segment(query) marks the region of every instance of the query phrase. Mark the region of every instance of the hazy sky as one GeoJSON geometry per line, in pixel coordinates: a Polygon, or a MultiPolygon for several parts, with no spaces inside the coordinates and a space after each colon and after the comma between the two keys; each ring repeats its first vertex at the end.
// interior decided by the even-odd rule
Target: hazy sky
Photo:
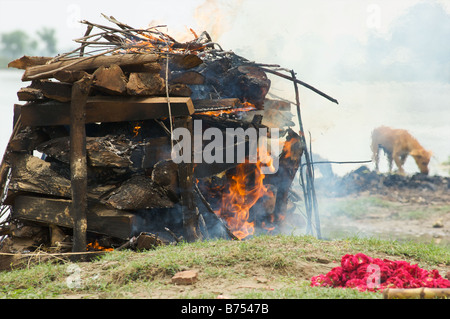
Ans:
{"type": "MultiPolygon", "coordinates": [[[[449,93],[450,77],[450,0],[294,0],[289,1],[243,0],[226,1],[204,0],[189,1],[173,0],[127,1],[60,1],[44,0],[26,1],[0,0],[0,33],[20,28],[32,34],[43,26],[57,29],[59,52],[64,52],[73,44],[72,39],[83,36],[86,28],[77,22],[83,19],[102,24],[110,24],[100,14],[110,15],[136,28],[165,23],[168,27],[168,33],[181,40],[191,36],[187,28],[192,28],[198,33],[206,29],[225,50],[231,50],[251,60],[263,63],[274,63],[296,71],[299,78],[317,87],[339,100],[339,107],[305,89],[301,90],[301,99],[305,114],[305,126],[312,131],[316,149],[332,160],[370,159],[368,148],[370,133],[375,125],[386,124],[412,130],[424,144],[435,148],[441,162],[450,154],[450,128],[449,93]]],[[[272,93],[292,95],[292,84],[286,81],[272,93]]]]}
{"type": "MultiPolygon", "coordinates": [[[[262,62],[282,64],[287,67],[297,69],[315,80],[324,71],[327,79],[337,76],[339,80],[368,80],[379,79],[388,66],[392,76],[414,77],[418,75],[401,67],[418,61],[421,68],[424,61],[439,59],[440,64],[448,57],[450,26],[449,22],[450,0],[394,0],[317,0],[311,1],[221,0],[201,0],[189,1],[175,0],[125,1],[66,1],[44,0],[25,1],[15,0],[0,0],[0,33],[21,28],[33,35],[41,27],[51,27],[57,30],[59,50],[64,51],[75,45],[72,40],[83,35],[86,26],[77,22],[83,19],[102,24],[110,24],[100,14],[114,15],[117,19],[135,27],[145,27],[149,25],[164,24],[168,26],[168,32],[178,38],[190,35],[187,28],[192,28],[199,33],[206,30],[225,48],[262,62]],[[355,77],[354,67],[362,71],[355,77]]],[[[441,65],[434,63],[431,69],[419,75],[430,77],[433,72],[442,71],[441,65]]]]}

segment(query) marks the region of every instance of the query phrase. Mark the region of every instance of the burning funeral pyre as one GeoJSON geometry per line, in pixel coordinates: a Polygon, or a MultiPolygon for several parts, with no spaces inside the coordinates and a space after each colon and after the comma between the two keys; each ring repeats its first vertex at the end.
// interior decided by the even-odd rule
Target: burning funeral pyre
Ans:
{"type": "MultiPolygon", "coordinates": [[[[183,240],[191,241],[219,237],[240,240],[259,233],[276,233],[295,221],[293,201],[301,200],[299,195],[292,197],[290,189],[303,155],[309,164],[309,158],[303,135],[291,129],[294,123],[290,102],[280,99],[268,99],[271,83],[268,73],[292,80],[296,89],[298,119],[302,133],[297,84],[304,85],[332,101],[336,101],[318,90],[296,79],[293,71],[285,75],[279,67],[251,62],[229,51],[225,51],[204,32],[199,36],[193,32],[193,41],[180,43],[157,28],[136,29],[105,15],[113,27],[81,21],[88,26],[83,38],[74,40],[81,45],[74,51],[53,57],[23,57],[11,62],[8,66],[25,70],[21,80],[31,83],[17,92],[21,105],[14,105],[14,126],[1,166],[0,184],[2,191],[2,251],[14,252],[42,247],[56,247],[61,251],[79,252],[104,246],[108,248],[141,244],[141,248],[183,240]],[[253,149],[257,157],[248,160],[253,149]]],[[[307,168],[303,199],[307,209],[307,225],[311,225],[314,202],[314,188],[307,168]]]]}

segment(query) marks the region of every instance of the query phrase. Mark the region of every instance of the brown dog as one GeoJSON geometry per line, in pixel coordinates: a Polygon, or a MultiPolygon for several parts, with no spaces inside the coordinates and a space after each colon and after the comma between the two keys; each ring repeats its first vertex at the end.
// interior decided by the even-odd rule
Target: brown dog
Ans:
{"type": "Polygon", "coordinates": [[[414,159],[421,173],[428,174],[428,166],[432,153],[424,149],[413,136],[410,135],[408,131],[401,129],[394,129],[383,126],[375,129],[372,133],[372,142],[371,147],[373,154],[373,159],[375,162],[376,171],[378,171],[379,157],[379,152],[381,148],[384,151],[388,158],[389,166],[389,172],[392,172],[392,161],[394,160],[398,168],[399,174],[404,174],[403,166],[408,155],[411,155],[414,159]]]}

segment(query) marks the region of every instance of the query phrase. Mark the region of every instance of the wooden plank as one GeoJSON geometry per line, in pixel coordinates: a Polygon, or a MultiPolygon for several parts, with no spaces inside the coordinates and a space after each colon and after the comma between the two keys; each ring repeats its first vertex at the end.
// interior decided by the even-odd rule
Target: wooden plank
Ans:
{"type": "MultiPolygon", "coordinates": [[[[166,97],[92,97],[87,100],[86,109],[86,123],[107,122],[136,121],[150,119],[164,118],[169,116],[166,97]]],[[[29,103],[21,107],[22,121],[24,126],[39,126],[70,125],[70,104],[51,101],[42,103],[29,103]]],[[[182,116],[186,116],[194,113],[194,107],[191,99],[187,97],[170,97],[171,110],[174,117],[182,116]]]]}
{"type": "MultiPolygon", "coordinates": [[[[23,196],[17,196],[14,202],[12,217],[19,220],[26,220],[48,224],[52,224],[68,228],[72,228],[74,224],[74,220],[70,213],[70,209],[72,200],[47,198],[21,195],[23,196]]],[[[90,204],[87,213],[87,231],[124,239],[131,238],[135,224],[135,216],[133,214],[112,209],[100,204],[90,204]]]]}
{"type": "Polygon", "coordinates": [[[133,65],[154,62],[158,61],[159,56],[155,54],[124,54],[122,55],[99,56],[95,57],[86,57],[61,61],[49,64],[28,67],[22,77],[22,81],[27,81],[39,79],[51,78],[57,72],[62,70],[69,71],[90,70],[94,70],[101,66],[108,66],[114,64],[121,66],[126,65],[133,65]]]}

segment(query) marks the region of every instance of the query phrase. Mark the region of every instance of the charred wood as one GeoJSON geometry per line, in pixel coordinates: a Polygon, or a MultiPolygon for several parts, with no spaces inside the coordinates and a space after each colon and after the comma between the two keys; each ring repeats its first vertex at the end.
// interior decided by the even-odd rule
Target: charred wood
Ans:
{"type": "Polygon", "coordinates": [[[126,181],[103,200],[104,203],[111,207],[122,210],[140,210],[156,208],[169,208],[174,206],[174,203],[169,196],[166,188],[158,185],[148,177],[140,175],[136,175],[126,181]]]}
{"type": "MultiPolygon", "coordinates": [[[[126,168],[131,167],[132,163],[130,158],[133,147],[132,142],[121,135],[117,136],[108,135],[103,137],[86,137],[86,142],[87,162],[89,166],[105,167],[126,168]]],[[[36,146],[36,150],[62,162],[69,164],[70,141],[69,137],[60,137],[41,144],[36,146]]]]}

